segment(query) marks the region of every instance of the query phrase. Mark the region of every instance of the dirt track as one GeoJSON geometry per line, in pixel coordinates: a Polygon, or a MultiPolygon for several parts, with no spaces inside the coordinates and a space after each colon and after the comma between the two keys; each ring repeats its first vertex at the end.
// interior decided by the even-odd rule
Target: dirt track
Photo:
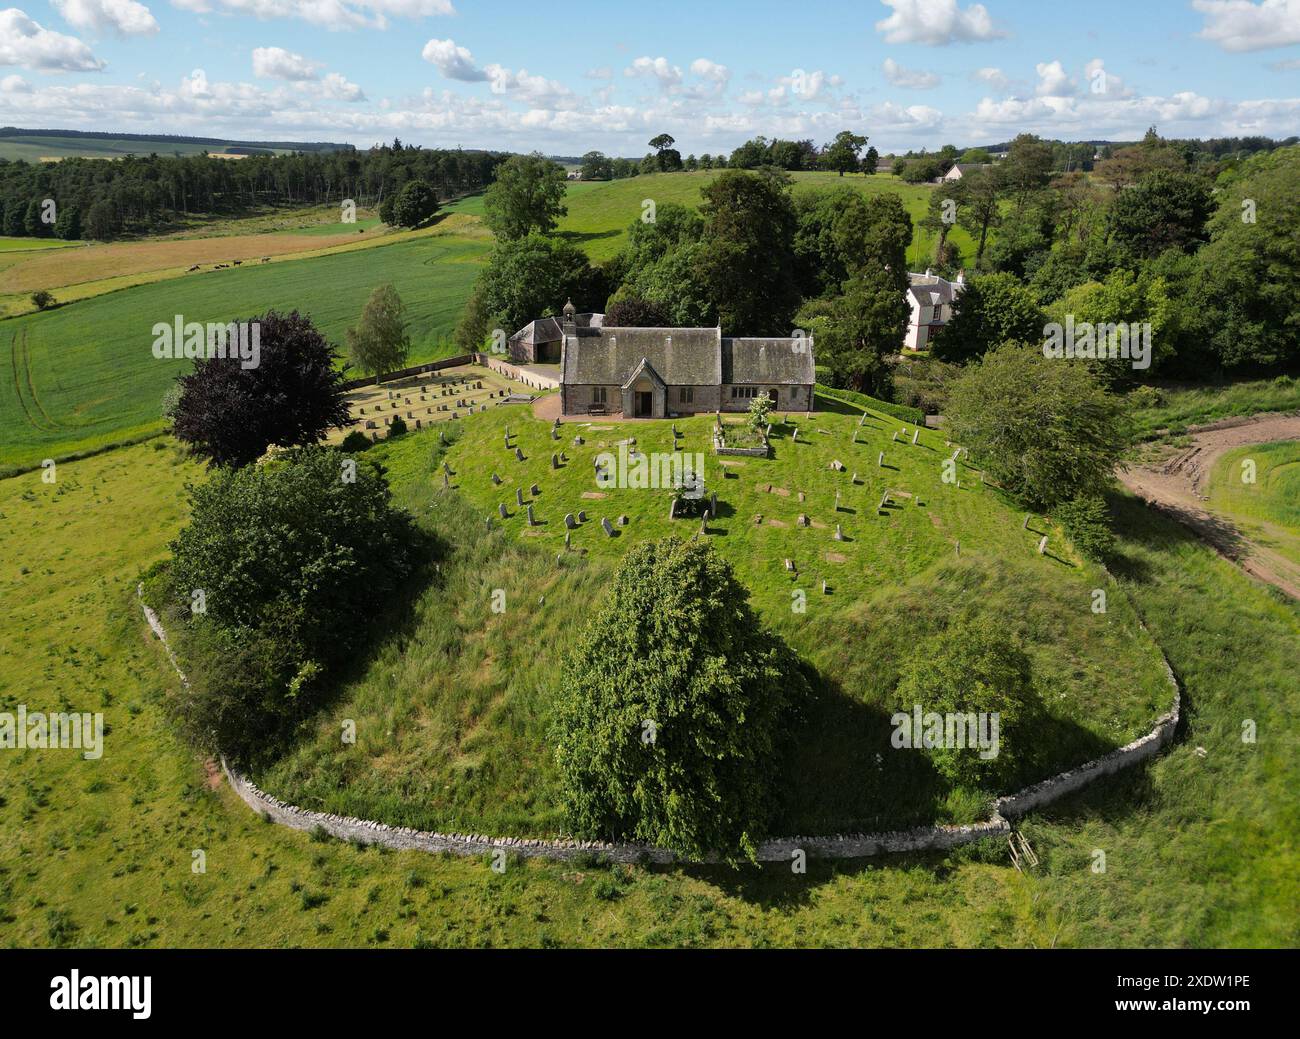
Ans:
{"type": "Polygon", "coordinates": [[[1144,501],[1179,520],[1248,573],[1300,599],[1300,569],[1284,557],[1246,537],[1229,519],[1204,508],[1204,484],[1217,459],[1227,450],[1238,446],[1284,440],[1300,440],[1300,415],[1270,414],[1244,419],[1233,419],[1188,430],[1193,442],[1162,463],[1121,469],[1118,474],[1122,482],[1144,501]]]}

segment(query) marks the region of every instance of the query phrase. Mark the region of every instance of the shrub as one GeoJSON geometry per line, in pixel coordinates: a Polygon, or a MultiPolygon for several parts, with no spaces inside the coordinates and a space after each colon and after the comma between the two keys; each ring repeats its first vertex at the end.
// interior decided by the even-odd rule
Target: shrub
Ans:
{"type": "MultiPolygon", "coordinates": [[[[926,750],[936,770],[951,782],[1001,793],[1013,787],[1035,755],[1032,746],[1034,722],[1043,709],[1034,688],[1030,659],[1013,639],[989,620],[956,624],[948,631],[925,642],[905,668],[894,697],[901,715],[912,716],[917,704],[924,714],[961,715],[986,713],[997,716],[996,756],[986,758],[978,747],[926,746],[926,750]]],[[[912,732],[913,747],[919,745],[924,733],[912,732]]],[[[892,718],[897,730],[901,720],[900,713],[892,718]]]]}
{"type": "Polygon", "coordinates": [[[731,862],[752,855],[771,818],[775,800],[773,785],[794,711],[807,696],[807,686],[788,647],[760,626],[730,566],[705,543],[669,538],[633,548],[620,566],[609,590],[566,661],[553,734],[564,805],[574,832],[595,838],[644,841],[696,857],[716,852],[731,862]]]}
{"type": "Polygon", "coordinates": [[[345,437],[340,445],[340,450],[346,453],[360,453],[370,448],[373,442],[362,430],[352,430],[345,437]]]}
{"type": "Polygon", "coordinates": [[[394,416],[388,430],[388,438],[392,438],[404,435],[408,432],[408,427],[404,419],[400,416],[394,416]]]}
{"type": "Polygon", "coordinates": [[[1114,550],[1115,536],[1111,526],[1109,512],[1104,500],[1098,496],[1086,496],[1074,499],[1059,506],[1055,511],[1055,517],[1065,529],[1072,542],[1086,558],[1096,561],[1104,561],[1114,550]]]}

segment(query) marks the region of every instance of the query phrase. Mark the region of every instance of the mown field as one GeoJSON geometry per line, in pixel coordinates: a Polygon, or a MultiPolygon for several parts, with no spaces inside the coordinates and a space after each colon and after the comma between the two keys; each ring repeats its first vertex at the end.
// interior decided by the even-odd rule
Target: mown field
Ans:
{"type": "Polygon", "coordinates": [[[191,368],[188,360],[158,360],[152,354],[153,326],[181,314],[188,321],[229,321],[249,318],[271,308],[307,312],[330,339],[340,345],[375,285],[393,282],[407,305],[412,347],[411,364],[451,354],[450,336],[488,248],[480,242],[454,235],[421,237],[381,249],[360,249],[321,257],[312,261],[248,266],[211,272],[190,280],[172,280],[102,296],[40,315],[0,322],[0,465],[21,466],[160,429],[160,401],[175,375],[191,368]]]}
{"type": "Polygon", "coordinates": [[[1226,515],[1245,528],[1251,538],[1300,564],[1300,441],[1280,441],[1272,443],[1241,446],[1225,452],[1216,462],[1207,483],[1210,508],[1226,515]],[[1244,482],[1243,465],[1247,460],[1254,464],[1254,483],[1244,482]]]}
{"type": "Polygon", "coordinates": [[[27,237],[16,237],[0,236],[0,253],[10,253],[52,250],[82,246],[81,242],[69,242],[58,239],[39,239],[27,237]]]}
{"type": "MultiPolygon", "coordinates": [[[[670,202],[697,208],[701,202],[701,190],[722,171],[713,170],[690,173],[657,174],[606,182],[570,182],[567,195],[568,215],[560,221],[558,232],[581,246],[595,262],[612,258],[625,243],[629,225],[642,218],[644,201],[650,200],[659,205],[670,202]]],[[[890,175],[839,175],[823,172],[799,172],[791,174],[795,195],[819,189],[846,187],[868,194],[887,192],[899,195],[914,223],[913,243],[908,255],[909,268],[922,271],[930,262],[936,237],[917,226],[926,211],[934,186],[908,184],[890,175]]],[[[976,249],[967,232],[955,227],[949,236],[971,262],[976,249]]]]}
{"type": "MultiPolygon", "coordinates": [[[[978,791],[949,788],[924,762],[891,750],[892,691],[907,660],[958,619],[989,615],[1026,642],[1051,716],[1034,734],[1026,783],[1079,763],[1138,737],[1168,707],[1170,695],[1156,648],[1143,633],[1123,593],[1067,549],[1057,530],[1038,516],[1029,528],[973,470],[961,466],[962,488],[942,481],[942,461],[950,454],[940,434],[924,432],[916,446],[892,440],[899,421],[848,409],[798,417],[799,440],[788,425],[775,427],[772,459],[705,459],[706,486],[719,494],[719,515],[705,535],[734,566],[759,612],[817,671],[818,695],[792,767],[779,783],[786,801],[778,833],[829,833],[981,818],[987,806],[978,791]],[[1109,587],[1107,613],[1092,613],[1092,588],[1109,587]],[[1045,532],[1056,548],[1041,557],[1035,547],[1045,532]],[[846,540],[831,538],[838,522],[846,540]],[[850,471],[830,470],[834,458],[850,471]]],[[[565,646],[600,598],[620,557],[643,539],[696,535],[700,520],[666,518],[672,491],[628,487],[597,490],[592,461],[630,435],[642,451],[673,453],[670,423],[564,424],[561,442],[550,438],[550,425],[519,406],[494,409],[448,429],[452,489],[444,491],[437,433],[415,434],[376,448],[401,501],[454,546],[406,619],[357,679],[349,682],[308,741],[255,778],[264,790],[305,806],[428,829],[553,836],[562,826],[547,732],[565,646]],[[565,553],[563,517],[588,512],[565,553]],[[357,721],[357,746],[339,744],[341,720],[357,721]],[[503,444],[507,426],[526,457],[521,464],[503,444]],[[516,504],[517,488],[534,508],[536,527],[516,504]],[[495,589],[505,592],[505,612],[491,611],[495,589]],[[551,454],[563,449],[570,460],[553,471],[551,454]],[[602,532],[601,518],[615,523],[616,537],[602,532]]],[[[707,451],[711,417],[678,420],[685,454],[707,451]]]]}
{"type": "Polygon", "coordinates": [[[160,705],[177,680],[140,618],[133,591],[138,572],[158,558],[183,519],[182,483],[202,473],[162,441],[60,466],[55,486],[33,473],[0,482],[0,595],[23,606],[0,614],[0,695],[6,707],[102,709],[109,725],[104,757],[94,763],[64,751],[0,753],[0,944],[8,946],[819,946],[892,947],[931,946],[1294,946],[1300,939],[1300,855],[1294,722],[1300,703],[1293,665],[1300,648],[1300,613],[1251,581],[1183,530],[1127,499],[1119,504],[1121,583],[1166,651],[1185,688],[1185,723],[1176,745],[1146,768],[1110,779],[1022,822],[1043,863],[1027,877],[1010,867],[1004,846],[992,841],[945,856],[897,856],[860,863],[810,863],[806,876],[782,867],[661,869],[512,861],[500,876],[486,862],[361,849],[264,824],[224,787],[208,785],[201,761],[178,740],[160,705]],[[207,873],[191,873],[192,851],[206,851],[207,873]],[[1258,742],[1242,743],[1244,719],[1257,723],[1258,742]],[[1092,870],[1097,849],[1106,852],[1106,872],[1092,870]]]}

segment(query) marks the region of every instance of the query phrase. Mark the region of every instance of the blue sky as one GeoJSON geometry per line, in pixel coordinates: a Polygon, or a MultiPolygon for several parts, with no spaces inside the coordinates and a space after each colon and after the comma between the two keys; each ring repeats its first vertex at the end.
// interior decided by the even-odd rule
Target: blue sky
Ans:
{"type": "Polygon", "coordinates": [[[1153,123],[1166,135],[1300,134],[1300,0],[1094,0],[1071,4],[1035,0],[918,0],[679,2],[460,0],[0,0],[0,124],[268,139],[343,140],[362,146],[395,136],[430,146],[482,146],[573,155],[596,147],[611,154],[641,155],[650,136],[667,131],[684,154],[727,151],[756,133],[826,141],[844,127],[866,134],[881,151],[995,142],[1025,131],[1069,139],[1135,137],[1153,123]]]}

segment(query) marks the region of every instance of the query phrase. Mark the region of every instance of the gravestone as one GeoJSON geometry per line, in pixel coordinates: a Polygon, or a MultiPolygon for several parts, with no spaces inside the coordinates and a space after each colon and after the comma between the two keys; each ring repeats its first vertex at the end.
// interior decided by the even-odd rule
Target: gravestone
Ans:
{"type": "Polygon", "coordinates": [[[613,527],[607,517],[602,517],[601,524],[602,528],[607,536],[613,537],[614,533],[613,527]]]}
{"type": "Polygon", "coordinates": [[[1044,535],[1040,541],[1038,547],[1038,554],[1045,554],[1048,541],[1048,536],[1044,535]]]}
{"type": "Polygon", "coordinates": [[[517,461],[522,462],[525,460],[522,450],[516,446],[515,450],[515,454],[517,461]]]}
{"type": "Polygon", "coordinates": [[[551,457],[551,466],[553,470],[557,470],[559,467],[559,460],[557,455],[553,453],[551,457]]]}
{"type": "Polygon", "coordinates": [[[556,441],[560,440],[559,431],[557,427],[553,427],[552,432],[552,439],[556,441]]]}
{"type": "Polygon", "coordinates": [[[893,434],[892,441],[893,442],[897,442],[898,436],[898,430],[895,430],[893,434]]]}
{"type": "Polygon", "coordinates": [[[621,514],[618,518],[618,524],[621,526],[626,526],[629,522],[629,517],[625,514],[621,514]]]}
{"type": "Polygon", "coordinates": [[[522,488],[516,488],[516,500],[517,506],[522,507],[524,503],[523,496],[523,492],[522,488]]]}
{"type": "Polygon", "coordinates": [[[582,524],[587,522],[587,515],[585,510],[579,510],[577,517],[579,523],[582,524]]]}
{"type": "Polygon", "coordinates": [[[784,560],[784,567],[787,572],[795,572],[796,568],[792,560],[788,558],[784,560]]]}
{"type": "Polygon", "coordinates": [[[506,505],[502,502],[498,507],[498,512],[501,518],[504,519],[508,518],[508,513],[506,505]]]}
{"type": "Polygon", "coordinates": [[[917,444],[919,435],[919,429],[915,429],[913,434],[912,441],[913,446],[917,444]]]}
{"type": "Polygon", "coordinates": [[[955,555],[959,557],[960,555],[960,544],[959,540],[954,542],[955,555]]]}
{"type": "Polygon", "coordinates": [[[834,541],[843,541],[843,536],[840,524],[837,523],[833,537],[834,541]]]}
{"type": "Polygon", "coordinates": [[[884,509],[888,503],[890,495],[887,488],[882,497],[879,508],[884,509]]]}
{"type": "Polygon", "coordinates": [[[1026,514],[1026,515],[1022,524],[1022,529],[1027,530],[1030,519],[1030,514],[1026,514]]]}
{"type": "Polygon", "coordinates": [[[566,530],[564,541],[566,550],[571,547],[571,533],[566,530]]]}
{"type": "Polygon", "coordinates": [[[710,515],[716,519],[717,514],[717,506],[718,502],[717,497],[717,492],[713,491],[711,496],[710,509],[710,515]]]}
{"type": "Polygon", "coordinates": [[[444,472],[442,475],[444,489],[450,489],[450,479],[447,473],[444,472]]]}
{"type": "Polygon", "coordinates": [[[530,492],[531,496],[535,498],[540,496],[540,489],[538,484],[535,483],[531,485],[530,492]]]}
{"type": "Polygon", "coordinates": [[[798,501],[802,504],[805,500],[805,494],[801,490],[798,494],[798,501]]]}
{"type": "Polygon", "coordinates": [[[526,508],[527,519],[529,526],[535,526],[536,522],[533,505],[529,504],[526,508]]]}
{"type": "Polygon", "coordinates": [[[576,525],[575,519],[572,513],[565,513],[564,522],[566,529],[574,529],[576,525]]]}
{"type": "Polygon", "coordinates": [[[491,476],[491,480],[494,485],[500,485],[502,481],[500,477],[494,471],[491,476]]]}
{"type": "Polygon", "coordinates": [[[444,474],[451,475],[451,472],[448,461],[444,460],[442,465],[444,474]]]}
{"type": "Polygon", "coordinates": [[[824,578],[821,583],[821,586],[823,594],[829,594],[829,586],[827,581],[824,578]]]}
{"type": "Polygon", "coordinates": [[[797,526],[805,528],[809,526],[809,517],[805,514],[800,514],[797,519],[797,526]]]}
{"type": "Polygon", "coordinates": [[[878,467],[883,467],[884,461],[884,455],[883,451],[878,454],[878,467]]]}

